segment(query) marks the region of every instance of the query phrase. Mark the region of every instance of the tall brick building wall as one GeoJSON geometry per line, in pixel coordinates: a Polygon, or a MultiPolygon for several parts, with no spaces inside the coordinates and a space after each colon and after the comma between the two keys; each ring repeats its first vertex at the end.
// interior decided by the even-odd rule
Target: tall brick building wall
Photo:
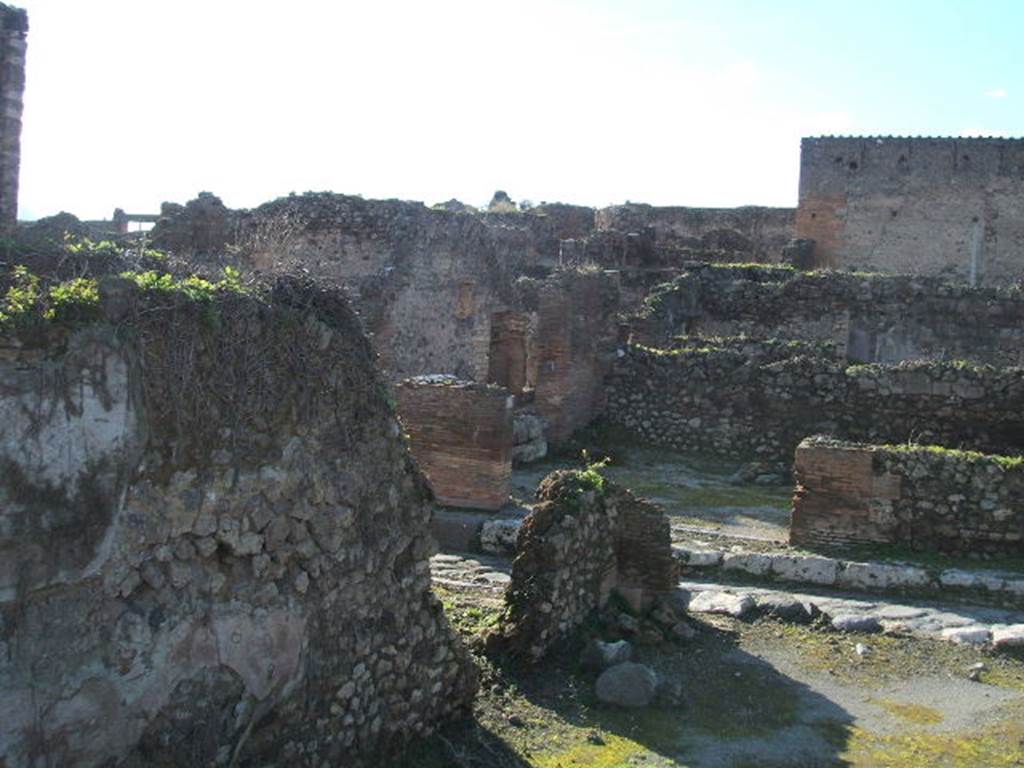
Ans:
{"type": "Polygon", "coordinates": [[[1024,278],[1024,140],[983,138],[818,137],[802,140],[799,201],[796,219],[797,237],[815,240],[815,266],[917,274],[943,274],[973,283],[1008,283],[1024,278]]]}
{"type": "Polygon", "coordinates": [[[0,230],[11,228],[17,220],[17,208],[20,160],[20,143],[25,77],[25,61],[28,21],[26,11],[0,3],[0,110],[0,203],[0,230]]]}

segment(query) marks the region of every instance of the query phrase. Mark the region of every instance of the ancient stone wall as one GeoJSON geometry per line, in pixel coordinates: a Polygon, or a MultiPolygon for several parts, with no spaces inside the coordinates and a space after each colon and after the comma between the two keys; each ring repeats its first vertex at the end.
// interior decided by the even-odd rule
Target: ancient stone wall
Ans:
{"type": "Polygon", "coordinates": [[[663,351],[627,345],[607,381],[606,419],[629,430],[645,441],[683,451],[752,456],[788,464],[798,443],[810,434],[831,433],[852,439],[886,443],[913,441],[997,452],[1024,452],[1024,372],[1019,368],[1000,368],[936,362],[846,366],[829,355],[809,354],[805,345],[768,345],[764,356],[731,348],[702,347],[663,351]]]}
{"type": "Polygon", "coordinates": [[[1024,364],[1024,295],[1017,289],[977,288],[933,278],[823,272],[802,272],[782,267],[735,267],[716,265],[693,265],[687,272],[651,293],[641,311],[631,319],[632,337],[636,342],[659,347],[669,346],[678,335],[747,336],[755,339],[816,340],[834,343],[839,354],[852,362],[896,362],[915,359],[959,359],[1003,365],[1024,364]]]}
{"type": "Polygon", "coordinates": [[[558,272],[547,280],[534,283],[531,288],[520,283],[524,304],[537,318],[532,351],[534,391],[533,408],[547,423],[546,438],[556,444],[563,442],[575,431],[590,422],[603,407],[603,379],[614,357],[618,336],[616,313],[618,306],[618,285],[614,275],[604,271],[592,270],[558,272]]]}
{"type": "Polygon", "coordinates": [[[794,472],[797,482],[790,532],[790,542],[800,545],[884,543],[906,546],[916,550],[961,553],[991,552],[1020,555],[1024,547],[1024,460],[917,445],[883,446],[843,442],[830,438],[814,437],[803,440],[796,450],[794,472]]]}
{"type": "Polygon", "coordinates": [[[208,194],[178,209],[165,205],[165,215],[154,229],[153,241],[204,262],[229,232],[233,245],[231,264],[267,273],[297,268],[342,285],[351,296],[391,382],[419,375],[447,374],[468,381],[502,384],[516,394],[531,391],[535,409],[549,423],[548,439],[558,442],[591,418],[600,407],[601,381],[617,337],[618,284],[616,276],[597,270],[553,270],[559,236],[575,234],[587,226],[585,211],[569,206],[548,205],[523,213],[479,214],[428,208],[416,202],[376,201],[331,194],[311,194],[277,200],[251,212],[230,212],[208,194]]]}
{"type": "Polygon", "coordinates": [[[439,502],[451,506],[496,510],[508,503],[510,493],[513,440],[513,399],[508,390],[500,387],[477,384],[443,376],[423,376],[405,380],[397,386],[398,410],[403,426],[409,435],[410,448],[439,502]]]}
{"type": "Polygon", "coordinates": [[[183,257],[199,260],[226,256],[228,245],[236,243],[239,214],[227,208],[218,197],[208,192],[201,192],[196,198],[183,205],[168,203],[162,205],[160,215],[151,232],[152,244],[155,248],[172,252],[183,257]]]}
{"type": "Polygon", "coordinates": [[[132,280],[100,281],[98,303],[80,291],[78,303],[49,317],[7,318],[0,343],[0,670],[0,763],[11,768],[41,765],[382,765],[389,751],[471,703],[476,673],[430,590],[429,495],[406,450],[367,342],[341,295],[286,278],[252,292],[187,286],[140,289],[132,280]]]}
{"type": "Polygon", "coordinates": [[[721,252],[727,261],[779,262],[783,248],[795,235],[795,211],[791,208],[770,208],[754,206],[722,208],[657,207],[648,205],[627,203],[598,210],[595,219],[597,229],[639,234],[650,233],[658,247],[666,256],[675,250],[681,256],[689,252],[721,252]]]}
{"type": "Polygon", "coordinates": [[[1019,281],[1024,275],[1024,140],[985,138],[819,137],[802,139],[799,202],[796,220],[797,237],[813,239],[816,265],[915,274],[945,274],[970,282],[998,284],[1019,281]]]}
{"type": "Polygon", "coordinates": [[[545,478],[538,490],[538,503],[520,528],[510,584],[506,592],[506,609],[493,643],[535,660],[572,632],[617,592],[642,611],[650,608],[656,598],[668,594],[676,584],[668,521],[661,509],[608,482],[593,470],[586,472],[557,471],[545,478]]]}
{"type": "MultiPolygon", "coordinates": [[[[251,211],[227,211],[209,194],[182,206],[167,205],[151,236],[157,245],[205,262],[220,246],[222,260],[262,271],[298,268],[345,286],[372,337],[391,380],[439,372],[483,382],[488,380],[494,336],[506,333],[503,318],[522,309],[512,288],[516,277],[542,279],[559,270],[594,266],[623,272],[620,288],[629,303],[635,304],[651,285],[674,276],[683,262],[699,257],[746,261],[767,259],[790,235],[792,213],[771,209],[701,210],[625,206],[603,210],[549,203],[524,211],[482,212],[454,203],[430,208],[415,202],[370,200],[342,195],[313,193],[276,200],[251,211]]],[[[598,317],[610,318],[614,308],[598,317]]]]}

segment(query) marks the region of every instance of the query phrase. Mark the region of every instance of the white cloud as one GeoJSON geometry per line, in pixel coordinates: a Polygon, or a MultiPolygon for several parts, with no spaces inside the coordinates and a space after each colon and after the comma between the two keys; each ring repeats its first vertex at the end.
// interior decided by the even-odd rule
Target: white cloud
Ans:
{"type": "Polygon", "coordinates": [[[997,88],[990,90],[986,91],[985,94],[988,98],[995,99],[1005,99],[1008,95],[1007,89],[1001,88],[997,88]]]}

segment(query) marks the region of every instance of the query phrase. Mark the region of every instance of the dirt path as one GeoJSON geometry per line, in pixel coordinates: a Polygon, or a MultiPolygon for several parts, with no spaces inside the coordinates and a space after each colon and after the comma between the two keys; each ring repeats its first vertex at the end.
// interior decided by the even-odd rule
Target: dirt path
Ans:
{"type": "MultiPolygon", "coordinates": [[[[704,457],[685,456],[662,450],[634,447],[621,449],[619,458],[601,470],[608,478],[663,506],[674,524],[686,528],[778,542],[787,540],[792,485],[780,478],[763,477],[769,484],[762,484],[750,479],[743,479],[743,466],[739,463],[704,457]]],[[[520,503],[529,503],[542,477],[554,470],[579,465],[564,461],[545,461],[513,471],[513,494],[520,503]]]]}

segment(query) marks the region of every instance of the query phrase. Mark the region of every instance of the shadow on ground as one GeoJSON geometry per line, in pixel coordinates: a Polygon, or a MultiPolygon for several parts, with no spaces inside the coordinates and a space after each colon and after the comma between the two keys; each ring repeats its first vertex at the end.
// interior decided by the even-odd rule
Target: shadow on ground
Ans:
{"type": "Polygon", "coordinates": [[[609,707],[598,702],[593,692],[595,676],[582,669],[578,660],[587,631],[534,667],[514,660],[477,658],[482,670],[482,690],[472,718],[449,726],[415,747],[398,768],[445,766],[530,766],[534,768],[645,766],[692,766],[700,768],[799,766],[803,768],[850,765],[842,759],[852,718],[841,706],[785,675],[770,664],[740,649],[732,632],[703,623],[691,642],[637,648],[635,659],[656,669],[662,679],[678,683],[675,700],[635,711],[609,707]]]}

